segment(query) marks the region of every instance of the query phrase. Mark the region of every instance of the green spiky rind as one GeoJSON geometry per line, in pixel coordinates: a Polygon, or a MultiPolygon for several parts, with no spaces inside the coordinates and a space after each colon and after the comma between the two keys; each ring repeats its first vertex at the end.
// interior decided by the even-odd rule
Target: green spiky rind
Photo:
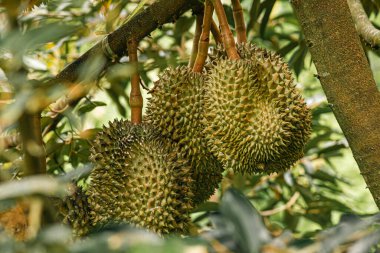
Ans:
{"type": "Polygon", "coordinates": [[[146,121],[158,128],[162,135],[167,138],[178,144],[182,155],[190,161],[194,182],[193,190],[194,194],[194,203],[197,204],[205,201],[212,195],[220,182],[222,178],[223,166],[209,150],[203,132],[204,126],[202,122],[203,115],[204,77],[201,73],[195,73],[189,68],[185,66],[181,66],[176,68],[168,68],[161,74],[160,79],[156,82],[147,106],[146,121]]]}
{"type": "Polygon", "coordinates": [[[76,187],[73,194],[64,198],[63,200],[59,201],[58,209],[63,218],[63,223],[67,224],[72,227],[74,235],[80,237],[86,235],[89,231],[91,226],[90,215],[90,209],[88,205],[87,198],[86,194],[84,192],[81,187],[76,187]]]}
{"type": "Polygon", "coordinates": [[[206,82],[205,107],[205,118],[207,127],[205,133],[214,154],[228,167],[232,167],[235,171],[251,173],[256,172],[276,172],[288,169],[299,159],[303,156],[303,148],[309,137],[311,127],[310,112],[294,84],[292,76],[287,66],[280,57],[263,49],[246,44],[238,47],[242,60],[233,61],[224,58],[223,52],[218,52],[219,58],[211,58],[211,67],[209,71],[209,77],[206,82]]]}
{"type": "Polygon", "coordinates": [[[91,150],[92,154],[91,159],[96,166],[91,175],[91,180],[87,191],[88,199],[91,210],[92,225],[105,224],[112,222],[126,222],[161,234],[176,233],[185,234],[188,228],[189,214],[193,207],[191,187],[193,183],[187,161],[180,157],[177,147],[161,137],[155,129],[146,123],[134,125],[128,121],[122,121],[114,120],[97,135],[91,150]]]}

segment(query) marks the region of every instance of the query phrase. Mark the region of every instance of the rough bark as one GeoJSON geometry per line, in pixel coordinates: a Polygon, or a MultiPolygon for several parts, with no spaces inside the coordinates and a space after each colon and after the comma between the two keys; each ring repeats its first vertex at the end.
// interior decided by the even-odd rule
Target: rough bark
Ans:
{"type": "MultiPolygon", "coordinates": [[[[119,57],[127,55],[127,42],[132,37],[138,41],[149,35],[153,31],[166,23],[173,22],[185,12],[192,8],[202,8],[202,3],[195,0],[179,0],[173,1],[160,0],[156,1],[132,18],[126,23],[108,35],[108,43],[111,50],[119,57]]],[[[97,56],[101,56],[108,57],[104,54],[101,41],[76,60],[63,69],[55,78],[54,82],[69,82],[73,83],[79,81],[81,67],[88,63],[97,56]]],[[[103,68],[98,68],[102,70],[109,64],[110,58],[109,61],[104,63],[103,68]]]]}
{"type": "Polygon", "coordinates": [[[362,38],[368,43],[372,46],[380,46],[380,30],[376,29],[369,19],[364,9],[360,0],[347,0],[354,21],[357,29],[362,38]]]}
{"type": "Polygon", "coordinates": [[[342,129],[352,150],[355,159],[373,197],[378,207],[380,207],[380,96],[378,90],[355,28],[346,0],[331,0],[327,1],[313,0],[304,1],[300,0],[291,0],[292,4],[302,28],[314,62],[318,72],[319,79],[336,118],[342,129]]]}

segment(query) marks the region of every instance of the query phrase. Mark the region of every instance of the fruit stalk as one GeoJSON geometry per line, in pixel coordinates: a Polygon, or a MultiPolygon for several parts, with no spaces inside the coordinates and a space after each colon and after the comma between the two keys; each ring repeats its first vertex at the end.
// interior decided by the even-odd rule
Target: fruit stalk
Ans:
{"type": "Polygon", "coordinates": [[[231,0],[233,11],[233,16],[235,24],[235,27],[237,35],[237,39],[238,43],[247,43],[246,30],[244,19],[243,11],[239,0],[231,0]]]}
{"type": "Polygon", "coordinates": [[[203,67],[207,57],[208,52],[209,40],[209,36],[211,28],[213,10],[214,10],[213,6],[209,0],[205,0],[205,7],[203,20],[202,31],[199,42],[199,45],[197,57],[194,65],[193,70],[195,72],[202,72],[203,67]]]}
{"type": "Polygon", "coordinates": [[[203,14],[201,13],[196,16],[196,26],[193,41],[192,52],[190,57],[189,66],[191,69],[194,65],[195,61],[197,57],[198,50],[200,37],[201,36],[203,19],[203,14]]]}
{"type": "Polygon", "coordinates": [[[140,89],[140,78],[138,73],[138,69],[137,62],[138,64],[137,49],[137,44],[138,44],[137,40],[133,39],[132,39],[128,41],[128,54],[130,63],[134,65],[136,71],[132,74],[131,79],[130,105],[131,109],[131,122],[134,124],[140,124],[142,121],[142,114],[143,100],[140,89]]]}
{"type": "Polygon", "coordinates": [[[211,32],[213,36],[216,43],[217,44],[222,44],[223,42],[222,37],[220,33],[219,29],[214,20],[212,20],[211,27],[211,32]]]}
{"type": "Polygon", "coordinates": [[[223,43],[226,50],[227,54],[230,59],[235,60],[240,59],[240,57],[237,51],[233,35],[230,29],[228,24],[226,15],[224,11],[223,4],[222,6],[221,0],[211,0],[213,4],[219,21],[222,34],[223,43]]]}

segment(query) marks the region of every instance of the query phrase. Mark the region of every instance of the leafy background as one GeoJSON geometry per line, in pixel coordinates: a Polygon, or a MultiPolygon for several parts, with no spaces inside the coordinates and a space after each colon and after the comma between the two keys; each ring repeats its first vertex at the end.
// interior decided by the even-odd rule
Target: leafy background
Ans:
{"type": "MultiPolygon", "coordinates": [[[[360,174],[347,143],[331,111],[316,76],[316,72],[299,26],[288,0],[242,0],[247,26],[248,40],[261,46],[277,52],[286,59],[294,73],[297,84],[302,91],[313,114],[313,135],[306,147],[305,157],[290,171],[280,174],[245,176],[228,171],[216,195],[208,202],[198,207],[192,215],[194,226],[194,237],[184,239],[178,238],[163,239],[151,234],[128,227],[114,227],[93,234],[85,241],[72,241],[70,228],[58,224],[44,228],[35,238],[23,243],[10,240],[4,230],[0,238],[0,248],[8,252],[148,252],[153,249],[159,252],[207,252],[257,252],[260,248],[264,252],[275,252],[312,251],[329,252],[335,248],[357,252],[374,251],[380,237],[378,210],[360,174]]],[[[129,17],[149,5],[153,1],[141,1],[52,0],[48,1],[32,1],[23,13],[16,18],[6,15],[5,8],[0,9],[0,123],[1,131],[0,168],[2,180],[21,178],[21,152],[17,140],[17,119],[26,109],[41,107],[51,101],[57,101],[44,110],[42,119],[43,139],[46,144],[48,173],[55,176],[56,188],[51,188],[52,178],[25,184],[23,189],[16,180],[0,184],[0,211],[15,205],[28,194],[38,199],[45,199],[52,194],[60,196],[66,182],[78,181],[81,185],[86,185],[86,175],[81,175],[83,168],[88,168],[89,148],[94,134],[111,119],[130,117],[129,102],[130,81],[129,77],[133,70],[125,57],[111,66],[102,74],[97,82],[90,81],[101,59],[96,60],[81,71],[85,81],[80,85],[87,95],[74,106],[68,105],[66,96],[78,93],[78,87],[67,87],[61,84],[45,85],[45,81],[50,79],[108,34],[127,21],[129,17]],[[32,188],[38,184],[40,189],[32,188]]],[[[173,24],[165,24],[139,43],[140,74],[144,84],[143,94],[145,100],[160,72],[168,66],[187,64],[190,55],[195,26],[195,17],[188,11],[173,24]]],[[[363,42],[376,82],[380,86],[380,69],[379,50],[368,46],[363,42]]],[[[378,13],[380,5],[378,1],[364,0],[363,4],[375,25],[380,24],[378,13]]],[[[233,29],[232,12],[229,1],[224,1],[229,23],[233,29]]],[[[16,1],[12,5],[5,1],[2,5],[11,10],[16,9],[23,3],[16,1]]],[[[0,225],[5,222],[0,217],[0,225]]]]}

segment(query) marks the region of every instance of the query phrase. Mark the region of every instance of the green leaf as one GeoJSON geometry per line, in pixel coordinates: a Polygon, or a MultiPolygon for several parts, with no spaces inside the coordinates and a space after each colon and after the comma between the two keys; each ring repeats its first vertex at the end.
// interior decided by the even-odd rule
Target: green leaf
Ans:
{"type": "Polygon", "coordinates": [[[97,107],[102,106],[106,106],[107,104],[103,102],[99,101],[92,101],[86,100],[86,101],[83,105],[79,107],[78,111],[78,115],[83,115],[83,114],[91,111],[97,107]]]}
{"type": "Polygon", "coordinates": [[[263,244],[271,240],[271,237],[268,231],[264,225],[258,212],[252,205],[247,198],[235,189],[231,188],[224,193],[221,204],[220,211],[226,219],[230,221],[232,226],[234,227],[235,233],[233,234],[235,238],[241,244],[239,244],[244,250],[244,252],[254,253],[255,252],[260,252],[260,249],[263,244]]]}

